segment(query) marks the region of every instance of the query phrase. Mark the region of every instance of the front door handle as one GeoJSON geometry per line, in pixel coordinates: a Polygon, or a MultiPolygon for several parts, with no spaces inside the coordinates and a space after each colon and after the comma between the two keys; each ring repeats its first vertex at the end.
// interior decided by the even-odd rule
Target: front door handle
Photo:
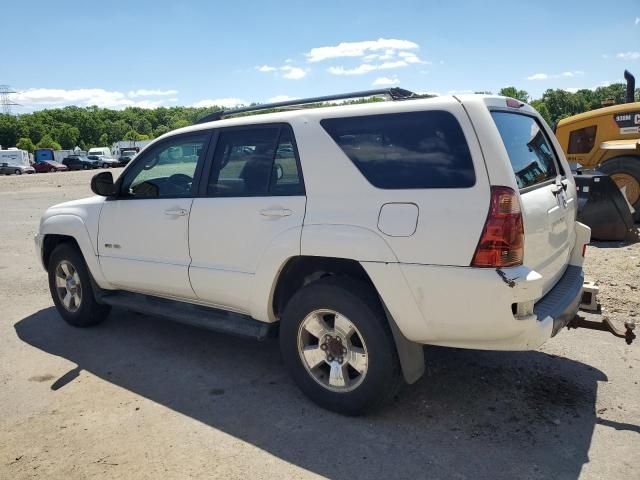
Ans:
{"type": "Polygon", "coordinates": [[[260,214],[265,217],[285,217],[289,216],[293,213],[291,210],[282,208],[267,208],[269,209],[264,209],[260,211],[260,214]]]}
{"type": "Polygon", "coordinates": [[[184,216],[188,214],[188,212],[186,209],[178,208],[176,209],[169,209],[164,211],[165,215],[174,216],[184,216]]]}

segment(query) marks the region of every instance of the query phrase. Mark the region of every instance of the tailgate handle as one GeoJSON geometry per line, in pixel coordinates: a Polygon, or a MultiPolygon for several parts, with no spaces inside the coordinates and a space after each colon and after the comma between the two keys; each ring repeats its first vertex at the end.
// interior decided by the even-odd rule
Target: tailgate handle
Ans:
{"type": "Polygon", "coordinates": [[[264,209],[260,211],[260,215],[267,217],[286,217],[291,215],[292,211],[288,209],[280,208],[271,208],[267,209],[264,209]]]}
{"type": "Polygon", "coordinates": [[[178,208],[176,209],[169,209],[164,211],[165,214],[171,216],[184,216],[188,214],[188,212],[186,209],[178,208]]]}

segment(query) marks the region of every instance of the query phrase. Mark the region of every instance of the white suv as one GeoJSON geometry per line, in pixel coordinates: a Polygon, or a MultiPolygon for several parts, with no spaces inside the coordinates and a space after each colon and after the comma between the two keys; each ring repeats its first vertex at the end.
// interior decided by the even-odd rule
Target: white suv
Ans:
{"type": "Polygon", "coordinates": [[[289,111],[223,119],[220,113],[201,123],[166,134],[147,146],[127,167],[114,184],[110,172],[99,173],[91,182],[95,197],[52,206],[43,216],[36,239],[37,251],[48,273],[52,298],[61,316],[72,325],[85,326],[103,321],[112,306],[119,306],[216,330],[259,338],[278,332],[284,363],[300,389],[321,406],[346,414],[363,414],[385,402],[402,382],[413,383],[424,373],[423,344],[479,349],[524,350],[537,348],[573,319],[581,299],[583,255],[591,230],[576,221],[577,197],[569,166],[551,130],[533,108],[510,98],[477,95],[418,98],[403,90],[391,89],[392,101],[289,111]]]}

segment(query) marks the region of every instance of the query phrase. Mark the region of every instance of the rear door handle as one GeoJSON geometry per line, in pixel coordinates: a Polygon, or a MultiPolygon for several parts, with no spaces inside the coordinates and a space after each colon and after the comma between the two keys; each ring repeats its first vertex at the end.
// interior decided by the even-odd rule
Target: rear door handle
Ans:
{"type": "Polygon", "coordinates": [[[184,216],[188,214],[188,212],[186,209],[178,208],[176,209],[169,209],[164,211],[165,215],[174,216],[184,216]]]}
{"type": "Polygon", "coordinates": [[[282,208],[267,208],[269,209],[264,209],[260,211],[260,214],[265,217],[285,217],[289,216],[293,213],[291,210],[282,208]]]}

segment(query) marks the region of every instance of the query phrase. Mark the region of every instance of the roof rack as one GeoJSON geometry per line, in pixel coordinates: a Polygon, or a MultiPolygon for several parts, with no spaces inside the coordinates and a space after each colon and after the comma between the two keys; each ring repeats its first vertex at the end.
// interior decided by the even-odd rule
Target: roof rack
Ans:
{"type": "Polygon", "coordinates": [[[377,89],[309,98],[262,104],[228,110],[220,110],[207,115],[197,121],[196,124],[204,123],[219,120],[225,116],[249,112],[279,108],[290,107],[296,107],[311,104],[340,100],[352,99],[383,95],[388,96],[393,100],[402,100],[418,98],[427,98],[433,95],[420,95],[405,89],[394,87],[396,88],[377,89]]]}

